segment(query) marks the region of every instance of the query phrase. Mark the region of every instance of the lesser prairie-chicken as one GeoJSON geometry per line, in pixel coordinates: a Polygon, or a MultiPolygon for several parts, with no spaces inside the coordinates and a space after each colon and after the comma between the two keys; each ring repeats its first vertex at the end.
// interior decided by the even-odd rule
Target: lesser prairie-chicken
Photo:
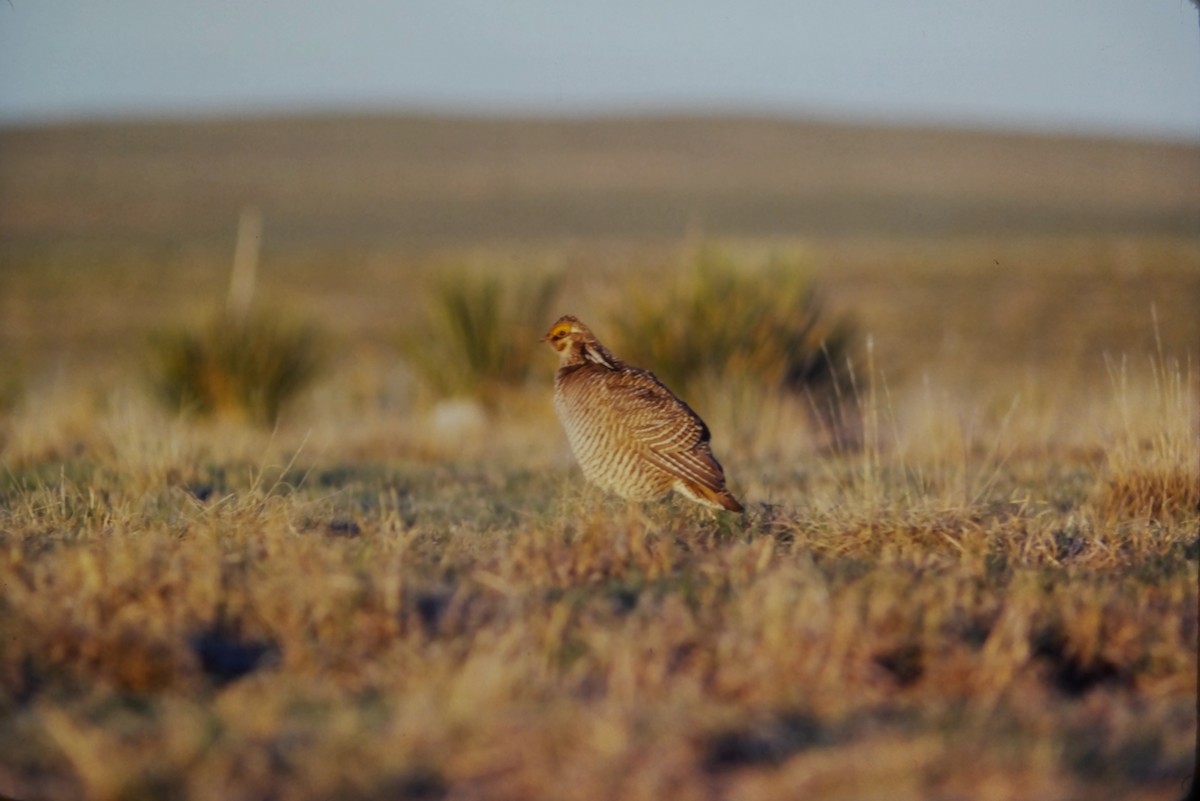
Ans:
{"type": "Polygon", "coordinates": [[[705,506],[743,512],[742,504],[726,489],[723,469],[710,450],[710,431],[698,415],[648,371],[625,364],[600,343],[587,326],[571,315],[560,318],[542,339],[556,349],[560,360],[555,379],[554,404],[572,450],[586,478],[601,487],[627,499],[638,501],[657,499],[673,490],[705,506]]]}

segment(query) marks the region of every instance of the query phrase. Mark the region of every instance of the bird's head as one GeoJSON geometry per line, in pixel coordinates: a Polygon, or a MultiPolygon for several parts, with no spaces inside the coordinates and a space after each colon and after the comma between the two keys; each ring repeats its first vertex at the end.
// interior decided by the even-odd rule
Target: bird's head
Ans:
{"type": "Polygon", "coordinates": [[[541,339],[560,353],[569,349],[574,343],[589,340],[594,340],[594,336],[588,328],[576,318],[570,315],[565,315],[555,322],[549,330],[541,339]]]}
{"type": "Polygon", "coordinates": [[[565,315],[555,322],[541,340],[548,343],[559,354],[560,364],[564,365],[591,362],[616,370],[616,359],[601,345],[588,327],[572,315],[565,315]]]}

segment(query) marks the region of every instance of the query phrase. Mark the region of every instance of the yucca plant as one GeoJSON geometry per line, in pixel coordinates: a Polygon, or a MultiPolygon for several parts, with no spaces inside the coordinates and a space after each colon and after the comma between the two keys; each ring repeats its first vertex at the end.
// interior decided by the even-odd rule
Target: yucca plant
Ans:
{"type": "Polygon", "coordinates": [[[435,392],[442,396],[471,396],[487,404],[493,404],[503,390],[522,386],[529,377],[535,351],[560,283],[558,275],[538,274],[518,278],[498,273],[460,270],[443,277],[433,289],[429,312],[422,329],[406,338],[404,349],[413,366],[435,392]]]}
{"type": "Polygon", "coordinates": [[[798,265],[776,260],[756,269],[738,264],[719,251],[701,250],[691,264],[679,269],[665,290],[657,293],[640,293],[628,298],[610,324],[619,353],[634,364],[650,366],[667,385],[693,396],[702,396],[712,385],[752,385],[802,396],[818,424],[840,445],[852,445],[857,438],[857,414],[854,401],[853,351],[856,345],[856,329],[849,318],[829,316],[812,281],[798,265]]]}
{"type": "Polygon", "coordinates": [[[152,372],[156,394],[171,408],[200,415],[242,419],[259,424],[270,425],[276,422],[283,408],[311,384],[322,363],[318,333],[311,326],[286,324],[269,316],[253,313],[243,317],[219,313],[202,329],[165,333],[151,340],[152,372]]]}
{"type": "Polygon", "coordinates": [[[311,325],[287,323],[274,316],[257,311],[253,305],[262,232],[262,218],[257,210],[250,206],[242,211],[226,303],[203,328],[164,333],[151,338],[151,379],[156,395],[169,407],[186,413],[248,420],[258,424],[273,425],[284,407],[308,387],[318,373],[323,362],[319,334],[311,325]]]}

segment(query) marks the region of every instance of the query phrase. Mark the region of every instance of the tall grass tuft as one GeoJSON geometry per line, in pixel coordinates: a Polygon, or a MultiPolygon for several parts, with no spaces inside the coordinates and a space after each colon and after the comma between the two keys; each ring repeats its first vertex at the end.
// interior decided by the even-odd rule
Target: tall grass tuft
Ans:
{"type": "Polygon", "coordinates": [[[282,410],[311,384],[323,364],[319,336],[313,327],[285,323],[266,315],[252,313],[244,317],[217,314],[208,325],[198,330],[168,332],[151,340],[152,378],[157,396],[168,406],[186,413],[243,420],[269,426],[277,421],[282,410]]]}
{"type": "Polygon", "coordinates": [[[157,396],[172,409],[195,414],[245,420],[266,426],[276,423],[283,408],[312,383],[323,362],[318,332],[311,325],[286,323],[253,307],[262,233],[262,216],[255,207],[246,207],[241,214],[226,303],[202,329],[161,334],[150,341],[152,382],[157,396]]]}
{"type": "Polygon", "coordinates": [[[724,391],[749,385],[801,396],[819,426],[839,446],[859,443],[856,395],[864,387],[854,385],[853,358],[857,342],[857,328],[848,317],[829,314],[816,288],[799,264],[775,259],[760,267],[739,264],[721,252],[704,248],[681,270],[663,292],[636,294],[626,300],[611,322],[617,352],[632,363],[650,367],[670,388],[700,397],[717,385],[724,391]]]}
{"type": "Polygon", "coordinates": [[[442,396],[469,396],[489,405],[494,404],[504,390],[522,387],[529,378],[539,337],[547,324],[547,317],[560,284],[559,275],[545,274],[517,277],[494,273],[461,270],[442,278],[433,291],[429,313],[421,330],[403,343],[406,354],[413,366],[435,393],[442,396]]]}

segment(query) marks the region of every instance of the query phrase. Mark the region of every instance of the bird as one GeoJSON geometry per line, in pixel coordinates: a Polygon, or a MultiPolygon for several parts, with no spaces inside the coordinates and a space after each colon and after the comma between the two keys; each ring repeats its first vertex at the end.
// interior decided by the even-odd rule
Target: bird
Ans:
{"type": "Polygon", "coordinates": [[[605,347],[585,324],[572,315],[561,316],[541,339],[558,353],[559,363],[554,382],[554,407],[576,459],[588,481],[630,501],[651,501],[674,491],[691,500],[711,508],[743,513],[744,507],[726,487],[724,470],[711,451],[710,432],[703,420],[650,371],[626,364],[605,347]]]}

